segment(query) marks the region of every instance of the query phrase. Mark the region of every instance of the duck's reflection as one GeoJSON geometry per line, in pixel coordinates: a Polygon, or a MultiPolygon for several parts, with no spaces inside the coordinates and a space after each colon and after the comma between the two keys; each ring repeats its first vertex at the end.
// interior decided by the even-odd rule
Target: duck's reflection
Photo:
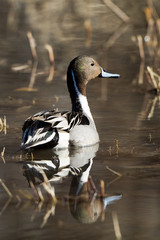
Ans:
{"type": "MultiPolygon", "coordinates": [[[[50,182],[60,181],[61,180],[65,177],[69,176],[69,175],[73,176],[77,175],[78,177],[85,171],[83,170],[87,168],[86,166],[88,166],[88,171],[87,170],[88,176],[92,164],[89,163],[94,160],[92,159],[94,158],[99,147],[98,143],[96,145],[89,147],[68,150],[68,149],[61,150],[52,152],[51,150],[45,151],[45,157],[48,159],[52,159],[50,160],[40,160],[43,156],[40,151],[35,151],[31,153],[32,158],[36,159],[38,160],[25,161],[23,166],[24,170],[24,176],[27,178],[28,182],[32,181],[35,185],[40,183],[43,182],[43,170],[50,182]]],[[[87,182],[87,175],[85,179],[87,182]]]]}
{"type": "Polygon", "coordinates": [[[90,171],[93,164],[93,160],[99,147],[98,144],[91,147],[87,147],[79,149],[75,149],[69,152],[68,150],[59,151],[55,152],[51,160],[38,160],[26,161],[23,166],[24,174],[30,184],[31,182],[35,185],[43,183],[44,179],[44,171],[50,183],[60,181],[71,175],[72,179],[69,194],[67,198],[70,207],[70,211],[77,220],[82,223],[90,223],[95,222],[98,218],[103,213],[106,208],[108,204],[120,199],[123,196],[119,195],[107,196],[100,196],[97,192],[96,188],[92,179],[90,175],[90,171]]]}

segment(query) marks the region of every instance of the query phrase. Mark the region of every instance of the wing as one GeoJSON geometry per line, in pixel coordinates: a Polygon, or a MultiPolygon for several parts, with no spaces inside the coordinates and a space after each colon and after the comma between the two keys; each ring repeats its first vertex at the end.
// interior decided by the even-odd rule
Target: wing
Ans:
{"type": "Polygon", "coordinates": [[[59,137],[59,133],[63,131],[64,133],[65,131],[67,135],[71,129],[76,125],[83,124],[88,125],[89,121],[87,117],[81,114],[73,112],[57,112],[54,110],[50,111],[43,111],[36,114],[28,118],[25,122],[22,129],[23,130],[22,139],[22,143],[21,145],[22,149],[27,149],[44,145],[45,146],[55,147],[58,143],[59,137]]]}

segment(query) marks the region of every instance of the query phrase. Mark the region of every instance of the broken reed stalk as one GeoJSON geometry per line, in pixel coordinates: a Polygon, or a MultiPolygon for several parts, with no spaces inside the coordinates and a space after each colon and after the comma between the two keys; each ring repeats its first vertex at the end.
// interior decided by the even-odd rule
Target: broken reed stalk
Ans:
{"type": "Polygon", "coordinates": [[[109,146],[108,150],[110,157],[112,154],[112,148],[113,147],[109,146]]]}
{"type": "Polygon", "coordinates": [[[34,185],[32,181],[29,181],[29,183],[34,193],[37,200],[38,202],[41,198],[39,196],[38,192],[34,185]]]}
{"type": "Polygon", "coordinates": [[[119,149],[119,142],[116,138],[115,143],[115,148],[116,154],[118,157],[119,149]]]}
{"type": "Polygon", "coordinates": [[[16,196],[15,196],[17,200],[16,208],[18,208],[22,201],[19,195],[17,193],[16,196]]]}
{"type": "Polygon", "coordinates": [[[160,18],[158,19],[157,19],[156,23],[157,27],[158,35],[160,39],[160,18]]]}
{"type": "Polygon", "coordinates": [[[50,185],[52,184],[50,184],[48,179],[44,171],[40,172],[42,173],[44,181],[42,184],[47,193],[51,196],[52,199],[54,204],[56,204],[57,200],[55,194],[55,190],[53,186],[50,185]]]}
{"type": "Polygon", "coordinates": [[[20,189],[17,191],[27,199],[29,200],[33,200],[33,198],[31,194],[27,193],[20,189]]]}
{"type": "Polygon", "coordinates": [[[152,20],[152,12],[151,8],[149,8],[148,6],[144,8],[145,18],[146,16],[146,20],[148,23],[151,18],[152,20]]]}
{"type": "Polygon", "coordinates": [[[148,22],[147,32],[146,35],[145,40],[146,38],[146,44],[148,47],[149,54],[152,58],[155,54],[155,44],[157,47],[157,43],[155,29],[155,24],[153,18],[150,18],[148,22]],[[156,45],[155,43],[156,40],[156,45]]]}
{"type": "Polygon", "coordinates": [[[47,82],[51,82],[53,80],[54,74],[54,62],[55,64],[54,52],[52,46],[48,44],[47,45],[46,43],[45,48],[48,52],[50,65],[49,74],[49,76],[47,78],[47,82]]]}
{"type": "Polygon", "coordinates": [[[13,196],[11,192],[10,191],[1,178],[0,179],[0,183],[10,198],[14,197],[13,196]]]}
{"type": "Polygon", "coordinates": [[[88,184],[88,187],[90,188],[90,190],[88,189],[89,191],[91,191],[91,186],[95,194],[97,192],[97,190],[93,180],[91,176],[88,177],[88,179],[89,180],[88,183],[90,183],[90,185],[88,184]],[[90,185],[92,185],[90,186],[90,185]]]}
{"type": "Polygon", "coordinates": [[[34,156],[32,152],[30,153],[31,155],[31,161],[34,161],[34,156]]]}
{"type": "Polygon", "coordinates": [[[87,18],[84,22],[84,26],[86,34],[86,46],[89,47],[91,45],[92,33],[91,21],[88,19],[87,18]]]}
{"type": "Polygon", "coordinates": [[[160,43],[159,39],[160,35],[160,19],[154,6],[152,1],[148,1],[148,5],[144,10],[147,23],[148,24],[146,36],[145,35],[146,44],[148,45],[148,49],[150,56],[154,57],[155,59],[155,63],[158,62],[158,59],[156,59],[160,54],[160,43]]]}
{"type": "Polygon", "coordinates": [[[27,35],[28,39],[31,52],[31,53],[33,60],[34,61],[38,61],[38,58],[36,48],[36,43],[34,38],[33,37],[32,33],[30,32],[28,32],[27,35]]]}
{"type": "Polygon", "coordinates": [[[151,81],[150,75],[148,71],[145,71],[146,78],[149,84],[149,85],[153,86],[152,79],[151,81]]]}
{"type": "Polygon", "coordinates": [[[158,90],[160,89],[160,75],[159,75],[153,71],[153,69],[151,67],[147,66],[147,70],[150,76],[151,82],[152,80],[153,87],[158,90]]]}
{"type": "Polygon", "coordinates": [[[120,229],[120,227],[117,214],[114,210],[112,213],[112,215],[113,223],[115,235],[117,240],[121,240],[122,239],[122,235],[120,229]]]}
{"type": "Polygon", "coordinates": [[[127,25],[123,23],[124,24],[122,24],[119,26],[118,27],[108,39],[106,43],[101,47],[104,47],[106,49],[107,49],[111,48],[124,32],[127,30],[128,26],[129,25],[127,25]]]}
{"type": "Polygon", "coordinates": [[[103,199],[105,196],[105,187],[104,180],[101,180],[100,183],[100,195],[103,199]]]}
{"type": "Polygon", "coordinates": [[[12,199],[13,198],[8,198],[8,199],[5,203],[1,210],[0,211],[0,215],[2,215],[7,208],[10,203],[12,199]]]}
{"type": "Polygon", "coordinates": [[[50,210],[49,208],[44,216],[43,221],[40,227],[43,228],[46,224],[48,220],[48,219],[51,215],[55,215],[55,205],[51,205],[50,210]]]}
{"type": "Polygon", "coordinates": [[[153,1],[152,0],[148,0],[147,3],[150,10],[152,14],[152,15],[154,18],[155,19],[159,18],[158,14],[153,4],[153,1]]]}
{"type": "Polygon", "coordinates": [[[106,165],[106,169],[118,176],[121,177],[122,175],[122,174],[112,169],[107,166],[106,165]]]}
{"type": "Polygon", "coordinates": [[[5,151],[5,147],[3,147],[3,149],[1,153],[1,159],[2,159],[4,164],[5,164],[5,160],[4,155],[5,151]]]}
{"type": "Polygon", "coordinates": [[[125,23],[129,22],[130,18],[116,5],[110,0],[103,0],[104,3],[118,16],[125,22],[127,22],[125,23]]]}
{"type": "Polygon", "coordinates": [[[0,132],[3,131],[4,131],[5,136],[7,133],[7,129],[6,116],[4,116],[2,120],[2,118],[0,118],[0,132]]]}
{"type": "MultiPolygon", "coordinates": [[[[19,191],[23,196],[29,200],[34,200],[38,201],[38,202],[43,204],[43,203],[45,200],[41,190],[39,187],[37,189],[34,185],[32,181],[29,182],[32,189],[34,193],[34,196],[36,197],[31,197],[33,196],[29,194],[24,192],[25,191],[19,190],[19,191]]],[[[42,184],[44,188],[49,195],[50,196],[51,196],[54,206],[56,204],[57,200],[55,196],[55,192],[54,187],[51,186],[45,173],[43,172],[45,171],[42,171],[43,179],[44,177],[44,182],[42,184]]]]}
{"type": "Polygon", "coordinates": [[[31,73],[30,80],[28,88],[30,90],[32,90],[35,82],[36,75],[38,63],[39,62],[35,61],[34,60],[31,73]]]}
{"type": "Polygon", "coordinates": [[[54,65],[54,60],[55,62],[54,55],[54,54],[52,46],[48,44],[47,45],[46,43],[45,48],[48,52],[49,56],[50,65],[54,65]]]}
{"type": "Polygon", "coordinates": [[[141,61],[144,61],[145,59],[144,49],[143,44],[143,39],[141,35],[138,35],[137,38],[138,42],[139,50],[141,61]]]}
{"type": "Polygon", "coordinates": [[[39,198],[41,202],[44,202],[44,198],[40,188],[38,186],[37,190],[39,198]]]}
{"type": "Polygon", "coordinates": [[[142,85],[144,81],[143,82],[144,78],[144,74],[145,62],[143,61],[141,61],[139,69],[139,76],[138,81],[139,85],[142,85]]]}
{"type": "Polygon", "coordinates": [[[90,194],[91,190],[91,184],[88,176],[87,189],[90,194]]]}
{"type": "Polygon", "coordinates": [[[22,65],[21,63],[21,65],[17,64],[13,64],[15,65],[12,65],[11,70],[12,68],[12,71],[18,72],[22,72],[30,68],[30,64],[26,64],[22,65]]]}
{"type": "Polygon", "coordinates": [[[145,56],[143,44],[143,39],[141,35],[138,35],[137,37],[139,50],[140,58],[141,60],[139,72],[139,77],[138,82],[139,84],[143,84],[144,70],[145,64],[144,60],[145,62],[145,56]]]}
{"type": "Polygon", "coordinates": [[[152,141],[152,134],[150,132],[148,135],[148,140],[150,144],[152,141]]]}
{"type": "Polygon", "coordinates": [[[155,107],[158,100],[158,97],[156,96],[153,101],[152,104],[150,111],[148,114],[147,119],[150,120],[154,115],[155,107]]]}

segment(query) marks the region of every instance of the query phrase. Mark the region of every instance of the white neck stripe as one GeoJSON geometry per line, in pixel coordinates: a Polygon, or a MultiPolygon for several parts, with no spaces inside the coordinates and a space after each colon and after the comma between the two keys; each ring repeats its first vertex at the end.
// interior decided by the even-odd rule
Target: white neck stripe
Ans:
{"type": "Polygon", "coordinates": [[[71,70],[72,77],[75,89],[79,99],[83,112],[91,119],[93,120],[92,113],[91,115],[90,109],[88,105],[88,102],[86,96],[85,96],[79,92],[79,90],[76,83],[73,71],[71,70]]]}

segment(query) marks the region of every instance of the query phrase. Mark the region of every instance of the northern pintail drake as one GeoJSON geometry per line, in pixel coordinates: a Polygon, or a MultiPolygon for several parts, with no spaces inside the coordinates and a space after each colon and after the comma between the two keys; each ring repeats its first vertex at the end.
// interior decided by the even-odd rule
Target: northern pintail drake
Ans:
{"type": "Polygon", "coordinates": [[[72,106],[72,111],[64,111],[60,112],[55,110],[47,111],[42,111],[28,118],[24,123],[22,130],[23,130],[21,148],[24,149],[30,149],[38,147],[50,147],[59,149],[68,148],[70,145],[75,147],[79,147],[90,146],[95,144],[99,141],[99,137],[88,103],[86,95],[86,87],[89,81],[97,77],[106,78],[116,78],[120,76],[119,74],[114,74],[106,72],[93,58],[86,56],[78,56],[71,61],[68,68],[67,75],[67,84],[70,95],[72,106]]]}

